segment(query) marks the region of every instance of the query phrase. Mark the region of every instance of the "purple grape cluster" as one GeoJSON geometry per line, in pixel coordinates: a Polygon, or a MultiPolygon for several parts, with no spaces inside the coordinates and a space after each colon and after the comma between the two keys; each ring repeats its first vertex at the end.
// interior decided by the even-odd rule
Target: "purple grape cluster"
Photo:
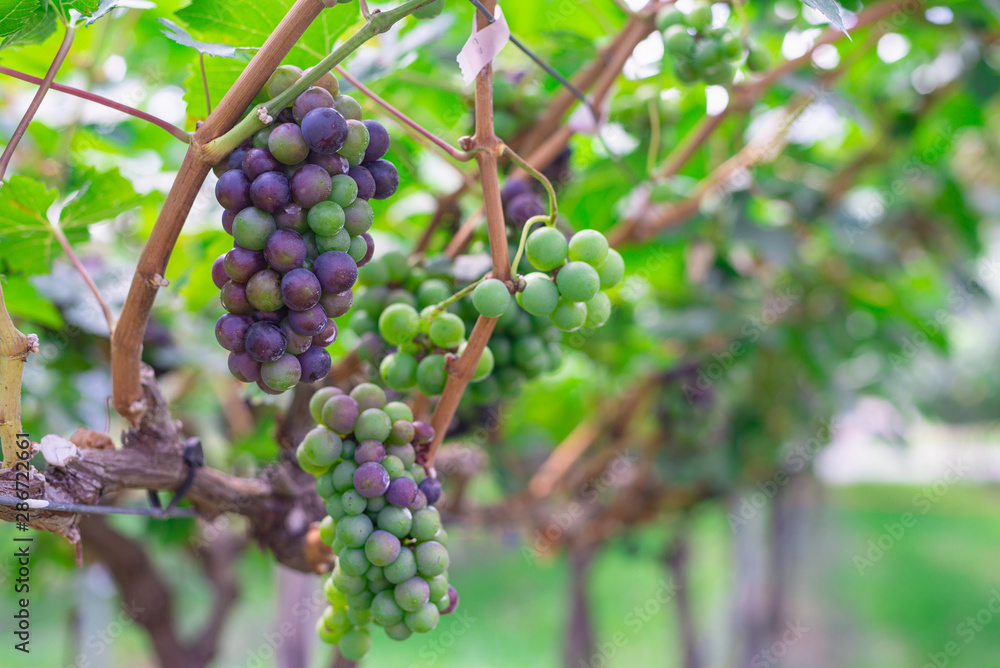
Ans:
{"type": "Polygon", "coordinates": [[[324,499],[328,516],[320,523],[320,536],[337,554],[337,564],[325,586],[329,606],[317,624],[318,635],[326,642],[339,645],[344,657],[359,661],[371,648],[370,624],[382,626],[389,637],[401,641],[415,633],[428,633],[436,627],[441,615],[452,613],[458,605],[458,594],[448,580],[448,538],[435,505],[441,497],[441,483],[426,474],[420,459],[425,447],[434,439],[434,430],[426,422],[414,421],[411,409],[402,402],[388,402],[379,386],[369,383],[358,385],[349,395],[329,386],[319,390],[310,401],[310,410],[319,425],[307,434],[296,451],[301,468],[317,476],[317,492],[324,499]]]}
{"type": "MultiPolygon", "coordinates": [[[[216,198],[225,210],[222,219],[224,230],[234,237],[234,248],[215,260],[212,274],[226,312],[216,323],[216,336],[221,346],[230,352],[229,369],[240,382],[255,382],[265,392],[278,395],[300,382],[313,383],[327,377],[333,363],[326,348],[337,339],[337,319],[350,311],[359,268],[371,261],[375,244],[369,232],[375,219],[370,200],[393,196],[400,180],[395,166],[384,158],[391,140],[384,126],[375,120],[361,120],[360,106],[353,98],[340,94],[337,79],[329,72],[295,99],[294,104],[277,114],[274,122],[231,153],[217,169],[216,198]]],[[[268,81],[265,91],[273,97],[294,83],[303,74],[297,67],[281,66],[268,81]]]]}

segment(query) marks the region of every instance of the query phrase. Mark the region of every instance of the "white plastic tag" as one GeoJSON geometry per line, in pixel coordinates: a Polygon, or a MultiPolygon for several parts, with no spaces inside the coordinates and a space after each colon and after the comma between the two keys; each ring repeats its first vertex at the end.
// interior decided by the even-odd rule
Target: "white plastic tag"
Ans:
{"type": "Polygon", "coordinates": [[[509,40],[511,34],[501,7],[497,5],[494,14],[495,22],[480,31],[476,31],[476,18],[473,19],[473,33],[462,49],[457,58],[458,63],[466,85],[472,83],[479,72],[497,56],[509,40]]]}

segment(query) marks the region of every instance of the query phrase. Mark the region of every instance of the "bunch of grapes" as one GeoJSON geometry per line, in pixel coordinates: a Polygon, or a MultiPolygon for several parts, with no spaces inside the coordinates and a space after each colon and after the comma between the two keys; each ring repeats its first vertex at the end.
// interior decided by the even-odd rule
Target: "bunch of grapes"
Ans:
{"type": "Polygon", "coordinates": [[[544,226],[530,232],[526,246],[526,255],[529,262],[540,271],[525,275],[523,288],[516,298],[523,309],[534,316],[548,316],[559,330],[570,332],[582,327],[593,328],[602,326],[610,317],[611,303],[605,292],[620,283],[624,275],[624,261],[618,252],[610,248],[607,240],[601,233],[594,230],[582,230],[574,234],[568,242],[563,234],[553,227],[544,226]]]}
{"type": "Polygon", "coordinates": [[[675,74],[683,83],[692,83],[699,80],[715,85],[727,85],[732,83],[736,66],[747,53],[746,66],[751,71],[761,71],[769,65],[766,52],[756,48],[746,49],[740,37],[724,27],[716,29],[712,27],[713,17],[711,4],[699,4],[686,14],[673,7],[668,7],[657,18],[657,27],[663,34],[665,52],[673,57],[675,74]]]}
{"type": "MultiPolygon", "coordinates": [[[[350,310],[358,269],[372,258],[375,245],[369,232],[375,217],[369,199],[386,199],[395,193],[400,179],[395,166],[384,158],[391,140],[384,126],[373,120],[363,120],[360,106],[352,97],[340,94],[338,80],[329,72],[296,98],[293,105],[278,112],[275,122],[256,134],[251,142],[234,150],[217,169],[216,198],[224,208],[223,227],[235,240],[233,249],[215,260],[212,274],[226,312],[216,323],[216,339],[229,353],[229,371],[242,382],[255,382],[263,391],[277,395],[301,382],[312,383],[326,377],[333,363],[326,349],[338,335],[336,319],[350,310]]],[[[273,73],[264,90],[271,99],[295,83],[304,72],[293,66],[281,66],[273,73]]]]}
{"type": "Polygon", "coordinates": [[[370,624],[381,625],[390,638],[403,641],[413,633],[430,633],[437,625],[441,614],[449,614],[458,606],[458,595],[448,580],[448,537],[435,504],[441,496],[440,482],[427,475],[421,463],[424,447],[434,439],[434,429],[426,423],[414,420],[410,408],[401,402],[387,402],[383,390],[372,383],[360,384],[348,395],[335,388],[321,388],[311,399],[310,410],[319,425],[308,433],[296,451],[301,468],[317,476],[316,490],[325,501],[328,515],[320,524],[320,536],[337,555],[337,564],[324,588],[330,604],[317,624],[318,635],[326,642],[339,645],[343,657],[360,661],[371,648],[370,624]]]}

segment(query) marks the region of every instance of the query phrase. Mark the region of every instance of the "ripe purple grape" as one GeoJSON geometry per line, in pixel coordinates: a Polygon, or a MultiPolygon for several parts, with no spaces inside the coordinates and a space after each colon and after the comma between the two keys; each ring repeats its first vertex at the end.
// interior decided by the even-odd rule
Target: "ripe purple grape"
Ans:
{"type": "Polygon", "coordinates": [[[308,309],[297,311],[290,311],[288,315],[289,321],[293,329],[303,335],[314,336],[318,334],[325,328],[327,320],[327,316],[322,307],[317,304],[308,309]]]}
{"type": "Polygon", "coordinates": [[[293,116],[296,122],[300,123],[306,114],[314,109],[325,107],[331,108],[334,107],[334,98],[329,91],[315,85],[301,93],[295,100],[292,107],[293,116]]]}
{"type": "Polygon", "coordinates": [[[317,382],[325,378],[329,374],[332,367],[332,360],[330,354],[321,346],[314,345],[298,356],[301,368],[301,381],[307,383],[312,383],[317,382]]]}
{"type": "Polygon", "coordinates": [[[242,168],[246,176],[252,181],[262,174],[271,171],[280,171],[283,166],[270,152],[267,148],[255,147],[248,150],[244,156],[242,163],[242,168]]]}
{"type": "Polygon", "coordinates": [[[300,334],[293,329],[286,316],[286,318],[281,321],[280,325],[286,337],[287,343],[286,348],[286,352],[295,355],[300,355],[309,349],[312,345],[312,337],[300,334]]]}
{"type": "Polygon", "coordinates": [[[338,334],[338,327],[335,321],[328,312],[328,317],[327,324],[321,332],[313,337],[312,342],[315,345],[320,346],[325,348],[335,342],[338,334]]]}
{"type": "Polygon", "coordinates": [[[375,246],[372,236],[367,232],[364,232],[361,236],[365,241],[367,248],[365,255],[358,263],[358,267],[362,267],[368,264],[371,260],[374,254],[375,246]]]}
{"type": "Polygon", "coordinates": [[[369,132],[369,143],[364,156],[363,163],[371,162],[382,158],[387,152],[390,146],[391,141],[389,133],[384,126],[379,121],[369,119],[362,121],[369,132]]]}
{"type": "Polygon", "coordinates": [[[318,256],[314,263],[313,268],[324,292],[337,294],[349,290],[355,283],[357,279],[357,265],[348,254],[340,251],[329,251],[318,256]]]}
{"type": "Polygon", "coordinates": [[[526,193],[514,197],[507,206],[505,212],[507,217],[514,226],[521,227],[532,217],[545,213],[545,207],[539,198],[534,193],[526,193]]]}
{"type": "Polygon", "coordinates": [[[414,504],[419,490],[417,485],[412,479],[404,477],[398,477],[390,482],[386,492],[386,500],[392,505],[401,508],[407,508],[414,504]]]}
{"type": "Polygon", "coordinates": [[[278,395],[282,394],[282,391],[273,389],[265,384],[262,378],[257,378],[256,383],[257,387],[269,395],[278,395]]]}
{"type": "Polygon", "coordinates": [[[432,442],[435,436],[435,429],[429,424],[422,421],[415,421],[414,423],[415,433],[419,443],[424,444],[432,442]]]}
{"type": "Polygon", "coordinates": [[[312,151],[323,154],[335,153],[342,148],[347,138],[348,130],[346,119],[337,110],[330,108],[317,108],[309,111],[301,119],[301,129],[304,140],[312,151]]]}
{"type": "Polygon", "coordinates": [[[398,171],[392,163],[384,159],[380,159],[365,165],[373,179],[375,186],[374,199],[382,200],[390,197],[397,191],[399,184],[399,176],[398,171]]]}
{"type": "Polygon", "coordinates": [[[275,126],[268,138],[267,146],[275,160],[284,165],[296,165],[302,162],[308,157],[309,149],[303,138],[299,126],[294,123],[285,123],[275,126]]]}
{"type": "Polygon", "coordinates": [[[222,216],[222,222],[224,231],[229,235],[233,235],[233,225],[236,217],[239,211],[235,210],[224,210],[222,216]]]}
{"type": "Polygon", "coordinates": [[[268,237],[262,256],[271,268],[281,273],[289,272],[300,267],[306,258],[307,252],[306,244],[299,233],[290,229],[278,229],[268,237]]]}
{"type": "Polygon", "coordinates": [[[253,275],[267,268],[267,262],[263,253],[259,251],[253,251],[237,246],[225,255],[224,266],[226,275],[232,280],[238,283],[247,283],[253,275]]]}
{"type": "Polygon", "coordinates": [[[226,254],[222,254],[213,262],[212,271],[212,279],[217,288],[221,289],[230,279],[226,272],[224,263],[226,254]]]}
{"type": "Polygon", "coordinates": [[[312,207],[321,202],[327,200],[331,193],[332,187],[331,177],[324,168],[318,165],[307,164],[297,170],[291,180],[291,194],[297,204],[304,208],[312,207]]]}
{"type": "Polygon", "coordinates": [[[505,210],[513,199],[522,194],[530,193],[532,190],[529,182],[522,179],[510,179],[505,184],[501,190],[501,202],[505,210]]]}
{"type": "Polygon", "coordinates": [[[216,183],[215,190],[217,200],[224,209],[238,211],[251,205],[250,181],[242,171],[237,169],[225,171],[216,183]]]}
{"type": "Polygon", "coordinates": [[[344,435],[352,431],[360,413],[360,408],[356,400],[347,395],[338,395],[329,399],[323,406],[321,412],[322,423],[337,434],[344,435]]]}
{"type": "Polygon", "coordinates": [[[289,182],[286,176],[280,172],[265,172],[252,181],[250,189],[251,199],[255,207],[272,214],[283,210],[291,202],[291,195],[289,182]]]}
{"type": "Polygon", "coordinates": [[[354,179],[358,186],[358,198],[367,200],[373,198],[376,192],[376,184],[372,175],[366,167],[362,166],[356,166],[350,168],[347,173],[350,177],[354,179]]]}
{"type": "Polygon", "coordinates": [[[230,313],[245,315],[250,315],[254,309],[250,304],[247,298],[245,284],[237,283],[233,281],[229,281],[223,286],[220,296],[223,307],[230,313]]]}
{"type": "Polygon", "coordinates": [[[353,293],[350,289],[340,293],[324,293],[320,300],[320,303],[330,318],[337,318],[343,316],[349,311],[353,304],[353,293]]]}
{"type": "Polygon", "coordinates": [[[283,307],[275,311],[254,310],[252,316],[255,321],[259,321],[270,322],[274,324],[279,324],[288,316],[288,308],[283,307]]]}
{"type": "Polygon", "coordinates": [[[421,492],[425,494],[429,505],[435,505],[440,498],[442,492],[441,483],[435,478],[426,477],[418,486],[421,492]]]}
{"type": "Polygon", "coordinates": [[[230,353],[228,360],[228,366],[231,373],[234,377],[243,382],[253,382],[258,381],[261,367],[260,363],[252,359],[248,353],[244,352],[230,353]]]}
{"type": "MultiPolygon", "coordinates": [[[[284,304],[294,311],[304,311],[318,304],[322,292],[319,281],[313,273],[306,269],[299,268],[288,271],[281,280],[280,290],[284,304]]],[[[324,319],[324,328],[326,323],[324,319]]]]}
{"type": "Polygon", "coordinates": [[[353,203],[344,210],[344,227],[350,235],[357,236],[366,232],[370,229],[374,222],[374,213],[370,205],[367,200],[358,197],[353,203]]]}
{"type": "Polygon", "coordinates": [[[359,464],[370,462],[380,463],[386,454],[384,444],[376,440],[369,439],[361,442],[357,447],[354,454],[354,461],[359,464]]]}
{"type": "Polygon", "coordinates": [[[370,499],[380,496],[385,493],[390,484],[389,475],[387,471],[380,464],[373,462],[368,462],[360,465],[354,474],[354,486],[357,492],[366,498],[370,499]]]}
{"type": "Polygon", "coordinates": [[[253,360],[262,363],[274,362],[282,357],[285,353],[287,345],[287,340],[281,328],[273,323],[265,322],[257,322],[252,325],[247,332],[245,339],[246,351],[253,360]]]}
{"type": "Polygon", "coordinates": [[[281,286],[281,276],[276,272],[270,269],[266,269],[255,274],[247,283],[246,295],[249,302],[255,309],[266,311],[275,311],[281,308],[283,304],[281,286]]]}
{"type": "Polygon", "coordinates": [[[286,353],[273,362],[263,363],[261,367],[261,379],[270,389],[280,392],[290,389],[298,383],[302,374],[299,359],[292,355],[286,353]]]}
{"type": "Polygon", "coordinates": [[[446,615],[455,611],[459,604],[459,596],[455,587],[449,584],[448,589],[448,593],[449,603],[445,610],[441,611],[441,615],[446,615]]]}
{"type": "Polygon", "coordinates": [[[243,159],[249,148],[243,146],[239,146],[230,153],[227,159],[227,167],[231,170],[237,169],[238,170],[242,170],[243,159]]]}
{"type": "Polygon", "coordinates": [[[255,322],[249,316],[226,313],[218,319],[215,329],[216,339],[223,348],[232,352],[241,352],[245,351],[244,339],[249,329],[255,322]]]}
{"type": "Polygon", "coordinates": [[[348,160],[344,157],[336,153],[328,155],[314,152],[310,152],[308,159],[309,164],[315,164],[323,168],[329,173],[331,177],[342,174],[347,174],[350,168],[348,160]]]}
{"type": "Polygon", "coordinates": [[[285,209],[274,214],[274,218],[277,229],[291,229],[301,234],[309,230],[306,220],[306,213],[299,205],[292,203],[285,207],[285,209]]]}

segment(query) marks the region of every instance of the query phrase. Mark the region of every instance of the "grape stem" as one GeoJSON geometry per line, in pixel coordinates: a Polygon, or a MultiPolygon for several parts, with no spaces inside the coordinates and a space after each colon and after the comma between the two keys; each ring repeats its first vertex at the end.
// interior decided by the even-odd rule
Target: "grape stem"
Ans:
{"type": "Polygon", "coordinates": [[[511,266],[511,274],[516,275],[518,267],[522,258],[531,227],[538,222],[545,222],[549,227],[554,226],[552,220],[542,215],[531,217],[524,225],[520,238],[517,252],[511,266]]]}
{"type": "MultiPolygon", "coordinates": [[[[184,143],[190,143],[190,135],[179,127],[145,112],[96,94],[70,86],[53,83],[50,89],[97,103],[143,120],[163,129],[184,143]]],[[[44,83],[43,79],[0,65],[0,73],[7,75],[20,80],[38,85],[44,83]]]]}
{"type": "Polygon", "coordinates": [[[212,107],[211,103],[204,58],[204,53],[199,53],[201,75],[202,73],[204,92],[206,101],[207,111],[209,115],[212,113],[212,107]]]}
{"type": "Polygon", "coordinates": [[[21,432],[21,379],[26,357],[30,352],[37,352],[37,337],[33,335],[25,336],[15,326],[6,308],[1,284],[0,287],[0,444],[3,456],[2,466],[10,469],[18,460],[18,436],[21,432]]]}
{"type": "Polygon", "coordinates": [[[363,17],[367,20],[371,15],[370,11],[367,4],[367,0],[359,0],[360,10],[363,17]]]}
{"type": "Polygon", "coordinates": [[[549,199],[549,226],[555,226],[558,211],[557,200],[554,189],[550,181],[547,177],[509,147],[505,145],[504,152],[512,161],[541,183],[545,189],[549,199]]]}
{"type": "Polygon", "coordinates": [[[468,162],[474,158],[474,153],[459,150],[417,123],[402,112],[397,109],[364,85],[357,79],[340,66],[335,66],[336,72],[360,91],[396,118],[400,123],[426,139],[443,151],[446,155],[459,162],[468,162]]]}
{"type": "Polygon", "coordinates": [[[486,276],[484,276],[454,294],[446,299],[436,304],[428,317],[432,320],[439,316],[450,305],[458,301],[464,297],[472,293],[479,284],[486,280],[486,276]]]}
{"type": "Polygon", "coordinates": [[[304,91],[345,59],[371,38],[387,31],[397,22],[421,7],[430,4],[434,0],[408,0],[401,5],[390,10],[371,13],[368,17],[364,26],[297,80],[294,84],[272,99],[256,107],[231,129],[222,136],[204,145],[199,158],[213,166],[244,141],[266,126],[261,120],[262,111],[266,116],[275,117],[283,109],[288,106],[304,91]]]}
{"type": "Polygon", "coordinates": [[[47,92],[52,86],[55,77],[71,48],[76,30],[68,24],[62,42],[44,78],[14,132],[11,138],[0,157],[0,183],[2,183],[7,169],[19,142],[26,132],[27,128],[37,111],[47,92]]]}

